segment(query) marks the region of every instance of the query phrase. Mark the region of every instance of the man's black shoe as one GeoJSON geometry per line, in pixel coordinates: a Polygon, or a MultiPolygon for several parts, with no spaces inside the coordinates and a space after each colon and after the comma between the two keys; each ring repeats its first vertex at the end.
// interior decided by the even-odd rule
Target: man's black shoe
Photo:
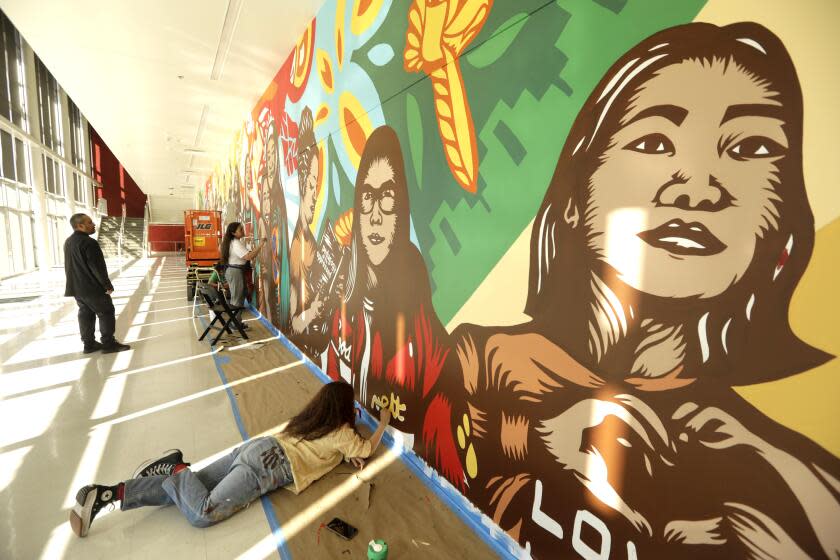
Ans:
{"type": "Polygon", "coordinates": [[[89,344],[85,344],[83,352],[84,354],[88,354],[96,352],[103,349],[103,345],[100,343],[95,341],[89,344]]]}
{"type": "Polygon", "coordinates": [[[131,348],[129,345],[120,343],[115,341],[114,343],[107,345],[102,346],[102,352],[107,354],[108,353],[113,353],[128,350],[131,348]]]}

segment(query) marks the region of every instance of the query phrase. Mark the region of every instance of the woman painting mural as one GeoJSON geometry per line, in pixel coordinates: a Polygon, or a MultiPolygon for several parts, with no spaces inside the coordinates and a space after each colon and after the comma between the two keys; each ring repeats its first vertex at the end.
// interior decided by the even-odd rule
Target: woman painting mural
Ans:
{"type": "Polygon", "coordinates": [[[779,39],[760,25],[744,22],[724,27],[695,23],[664,30],[638,44],[614,64],[584,104],[570,132],[533,227],[527,312],[533,320],[515,327],[460,326],[452,335],[458,341],[449,366],[461,369],[463,385],[453,420],[467,474],[468,496],[539,558],[609,551],[619,558],[761,557],[770,558],[836,557],[840,552],[840,461],[815,443],[777,423],[743,400],[731,387],[787,377],[818,366],[831,357],[796,338],[788,322],[788,303],[813,251],[814,225],[805,190],[802,166],[802,96],[793,63],[779,39]]]}
{"type": "Polygon", "coordinates": [[[306,106],[301,113],[297,143],[297,162],[300,197],[299,214],[290,249],[290,284],[291,340],[302,350],[313,358],[319,354],[321,336],[310,328],[320,316],[323,304],[320,294],[314,294],[308,276],[318,246],[311,230],[315,208],[319,178],[319,155],[314,133],[314,123],[311,110],[306,106]]]}
{"type": "Polygon", "coordinates": [[[334,379],[344,379],[353,384],[360,402],[371,408],[390,407],[393,417],[393,426],[407,435],[404,442],[409,448],[413,446],[414,435],[421,432],[428,404],[437,393],[436,386],[446,355],[446,332],[433,310],[427,269],[419,250],[410,240],[410,220],[408,192],[400,142],[392,127],[382,126],[374,131],[366,142],[356,179],[351,252],[344,302],[333,315],[331,338],[327,353],[327,373],[334,379]]]}

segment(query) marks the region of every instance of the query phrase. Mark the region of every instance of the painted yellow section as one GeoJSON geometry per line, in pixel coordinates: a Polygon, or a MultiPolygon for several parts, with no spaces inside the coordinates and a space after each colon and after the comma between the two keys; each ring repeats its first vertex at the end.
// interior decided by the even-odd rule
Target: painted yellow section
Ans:
{"type": "MultiPolygon", "coordinates": [[[[741,395],[772,419],[811,438],[836,456],[840,456],[840,361],[835,359],[818,368],[786,379],[737,389],[741,395]]],[[[790,317],[793,330],[806,342],[835,355],[840,355],[840,330],[837,325],[840,312],[840,217],[817,232],[815,250],[808,268],[799,285],[792,301],[790,317]]]]}
{"type": "Polygon", "coordinates": [[[450,332],[461,323],[504,326],[519,324],[530,319],[523,313],[527,296],[531,230],[534,222],[532,221],[518,237],[513,244],[497,263],[469,299],[455,315],[445,328],[450,332]]]}
{"type": "Polygon", "coordinates": [[[351,140],[348,128],[348,123],[355,121],[355,125],[359,127],[364,135],[365,140],[369,137],[373,130],[373,126],[369,116],[362,106],[360,101],[348,90],[345,90],[340,93],[338,110],[341,124],[341,135],[348,155],[354,167],[358,169],[361,157],[361,153],[351,140]]]}
{"type": "Polygon", "coordinates": [[[795,2],[756,0],[710,0],[697,16],[696,20],[721,25],[742,21],[752,21],[764,25],[781,39],[791,56],[803,90],[804,110],[804,174],[808,193],[818,229],[840,216],[840,166],[836,165],[836,138],[840,125],[840,104],[836,102],[840,87],[840,74],[838,70],[837,55],[840,51],[840,35],[837,31],[837,25],[840,20],[840,3],[835,0],[802,0],[795,2]]]}
{"type": "Polygon", "coordinates": [[[333,93],[335,84],[335,78],[332,69],[332,64],[329,55],[322,49],[317,49],[316,58],[317,71],[321,85],[325,93],[329,95],[333,93]]]}
{"type": "Polygon", "coordinates": [[[383,0],[372,0],[363,3],[361,0],[355,0],[351,22],[351,31],[356,35],[361,35],[372,25],[383,6],[383,0]]]}

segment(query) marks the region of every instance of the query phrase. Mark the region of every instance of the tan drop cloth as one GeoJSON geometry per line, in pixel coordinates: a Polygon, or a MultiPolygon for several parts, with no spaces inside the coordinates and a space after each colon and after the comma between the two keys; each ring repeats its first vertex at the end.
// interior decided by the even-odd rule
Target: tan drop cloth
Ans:
{"type": "MultiPolygon", "coordinates": [[[[393,458],[383,444],[361,472],[345,462],[297,496],[283,488],[269,495],[293,558],[301,560],[313,558],[366,559],[367,543],[374,538],[384,539],[389,545],[389,560],[406,559],[456,559],[495,558],[496,554],[397,458],[371,477],[378,457],[393,458]],[[359,529],[358,535],[350,541],[345,541],[325,528],[318,527],[337,516],[359,529]],[[352,492],[335,503],[327,499],[356,475],[370,483],[352,479],[352,492]]],[[[225,346],[220,355],[231,360],[222,366],[236,396],[243,423],[250,437],[272,433],[300,409],[322,385],[321,381],[258,321],[251,320],[247,342],[232,337],[218,344],[225,346]],[[238,384],[234,383],[244,379],[251,380],[238,384]]],[[[363,427],[359,433],[369,435],[363,427]]]]}

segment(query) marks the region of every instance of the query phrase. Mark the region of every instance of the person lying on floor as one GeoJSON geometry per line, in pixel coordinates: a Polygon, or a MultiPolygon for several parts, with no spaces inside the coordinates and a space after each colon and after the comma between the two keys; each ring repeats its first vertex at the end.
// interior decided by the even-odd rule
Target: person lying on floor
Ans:
{"type": "Polygon", "coordinates": [[[362,438],[355,429],[354,392],[352,386],[342,380],[324,385],[298,415],[292,418],[284,429],[275,435],[252,439],[201,470],[193,472],[185,462],[181,450],[172,450],[159,459],[150,460],[139,466],[133,478],[112,486],[93,484],[84,486],[78,491],[75,504],[70,514],[70,526],[79,537],[86,537],[93,520],[103,507],[119,501],[121,511],[146,506],[176,505],[193,526],[202,528],[223,521],[261,496],[278,488],[285,487],[297,494],[338,465],[345,458],[361,469],[365,459],[375,451],[390,420],[390,410],[382,409],[378,428],[369,439],[362,438]]]}

